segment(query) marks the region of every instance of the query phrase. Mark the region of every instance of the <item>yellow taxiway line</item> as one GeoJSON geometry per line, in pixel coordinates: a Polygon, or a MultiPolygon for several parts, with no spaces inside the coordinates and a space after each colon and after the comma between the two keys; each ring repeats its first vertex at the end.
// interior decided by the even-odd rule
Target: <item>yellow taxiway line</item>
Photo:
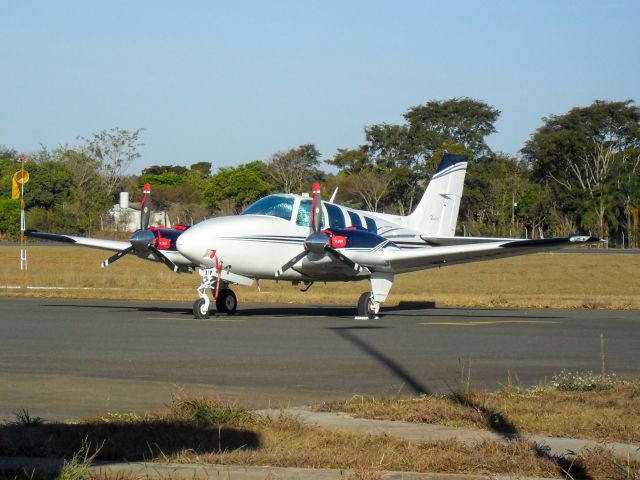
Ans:
{"type": "Polygon", "coordinates": [[[453,322],[420,322],[419,325],[446,326],[454,326],[458,327],[465,326],[481,326],[490,325],[513,324],[558,324],[563,322],[557,321],[531,320],[494,320],[490,321],[475,321],[453,322]]]}

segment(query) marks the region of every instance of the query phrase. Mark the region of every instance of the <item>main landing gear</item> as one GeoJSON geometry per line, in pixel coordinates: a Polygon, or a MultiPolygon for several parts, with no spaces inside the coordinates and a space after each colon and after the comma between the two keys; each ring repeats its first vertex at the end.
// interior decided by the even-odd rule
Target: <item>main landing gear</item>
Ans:
{"type": "Polygon", "coordinates": [[[368,320],[377,319],[381,304],[385,301],[392,285],[394,277],[392,273],[382,272],[373,272],[370,278],[371,288],[371,292],[364,292],[360,297],[357,304],[357,313],[354,318],[357,320],[368,320]]]}
{"type": "Polygon", "coordinates": [[[235,293],[230,289],[227,282],[221,281],[215,268],[209,269],[199,269],[198,272],[202,279],[201,285],[198,287],[197,291],[200,298],[194,302],[193,307],[194,318],[199,319],[205,319],[209,317],[211,302],[208,295],[210,289],[215,300],[217,313],[225,313],[232,316],[235,312],[237,307],[237,299],[235,293]],[[219,289],[217,283],[220,282],[219,289]]]}

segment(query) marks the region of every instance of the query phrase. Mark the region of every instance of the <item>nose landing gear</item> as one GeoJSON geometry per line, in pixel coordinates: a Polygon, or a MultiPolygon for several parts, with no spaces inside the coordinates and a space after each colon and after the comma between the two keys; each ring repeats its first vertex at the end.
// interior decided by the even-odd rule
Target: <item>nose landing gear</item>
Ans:
{"type": "Polygon", "coordinates": [[[197,290],[199,298],[193,303],[193,310],[194,318],[199,319],[204,319],[209,318],[211,302],[208,295],[210,289],[216,304],[216,309],[218,313],[225,313],[232,316],[235,312],[237,307],[237,299],[235,294],[232,290],[228,288],[228,283],[220,280],[220,272],[213,268],[207,269],[198,269],[198,272],[201,277],[201,283],[197,290]]]}

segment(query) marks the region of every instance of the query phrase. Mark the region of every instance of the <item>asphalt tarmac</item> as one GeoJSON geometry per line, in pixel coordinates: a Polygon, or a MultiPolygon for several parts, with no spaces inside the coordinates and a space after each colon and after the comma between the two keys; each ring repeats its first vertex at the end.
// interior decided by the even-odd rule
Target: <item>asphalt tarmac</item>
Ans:
{"type": "Polygon", "coordinates": [[[457,389],[469,379],[472,387],[493,389],[511,379],[526,385],[543,381],[563,369],[601,371],[600,333],[604,335],[606,370],[637,378],[640,373],[640,312],[630,311],[431,308],[412,303],[385,309],[380,320],[354,321],[354,307],[294,305],[241,305],[237,315],[194,320],[189,305],[178,303],[0,298],[0,419],[9,419],[22,408],[47,419],[74,418],[109,411],[151,411],[165,407],[174,395],[204,393],[238,400],[254,407],[294,406],[334,399],[346,399],[359,394],[416,394],[457,389]]]}

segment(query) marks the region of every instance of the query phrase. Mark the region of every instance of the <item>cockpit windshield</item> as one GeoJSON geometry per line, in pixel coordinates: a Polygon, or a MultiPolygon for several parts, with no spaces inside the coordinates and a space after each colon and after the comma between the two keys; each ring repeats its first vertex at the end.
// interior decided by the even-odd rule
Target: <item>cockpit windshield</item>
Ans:
{"type": "Polygon", "coordinates": [[[294,203],[294,198],[289,196],[281,195],[270,195],[258,200],[245,209],[240,215],[267,215],[282,218],[288,221],[291,220],[294,203]]]}

